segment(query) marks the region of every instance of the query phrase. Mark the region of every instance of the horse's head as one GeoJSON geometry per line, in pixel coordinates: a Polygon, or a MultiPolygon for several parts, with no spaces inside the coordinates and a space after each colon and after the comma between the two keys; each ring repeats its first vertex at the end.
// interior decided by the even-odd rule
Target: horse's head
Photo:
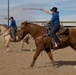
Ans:
{"type": "Polygon", "coordinates": [[[23,31],[24,28],[26,28],[27,24],[27,21],[23,22],[22,22],[20,27],[23,31]]]}
{"type": "Polygon", "coordinates": [[[9,26],[8,26],[5,24],[0,24],[0,31],[3,32],[7,32],[5,33],[9,32],[9,26]]]}
{"type": "Polygon", "coordinates": [[[28,34],[28,30],[27,23],[28,25],[27,21],[23,22],[22,21],[20,28],[20,30],[18,32],[18,37],[20,38],[24,38],[25,35],[28,34]]]}
{"type": "Polygon", "coordinates": [[[1,24],[0,26],[0,32],[1,30],[1,24]]]}
{"type": "Polygon", "coordinates": [[[2,24],[0,24],[0,32],[1,30],[2,24]]]}

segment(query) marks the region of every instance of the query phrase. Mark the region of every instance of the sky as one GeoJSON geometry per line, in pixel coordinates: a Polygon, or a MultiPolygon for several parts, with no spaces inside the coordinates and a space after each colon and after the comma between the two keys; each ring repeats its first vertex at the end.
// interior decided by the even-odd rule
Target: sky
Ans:
{"type": "MultiPolygon", "coordinates": [[[[9,15],[10,17],[13,16],[16,21],[19,22],[27,20],[30,21],[49,21],[51,19],[51,15],[48,14],[42,11],[38,10],[25,10],[23,9],[30,8],[40,8],[38,9],[43,8],[45,8],[43,9],[49,10],[53,7],[57,7],[59,12],[60,20],[61,21],[76,21],[76,0],[9,0],[9,7],[10,7],[9,11],[9,15]]],[[[7,12],[8,6],[8,0],[0,0],[0,23],[7,23],[7,21],[3,18],[6,17],[8,16],[8,10],[7,12]]]]}

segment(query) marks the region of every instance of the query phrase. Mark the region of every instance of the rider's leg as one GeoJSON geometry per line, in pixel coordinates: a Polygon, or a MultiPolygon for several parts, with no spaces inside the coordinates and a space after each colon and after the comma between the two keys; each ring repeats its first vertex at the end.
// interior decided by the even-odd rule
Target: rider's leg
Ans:
{"type": "Polygon", "coordinates": [[[55,46],[59,46],[57,44],[61,43],[60,42],[57,36],[56,37],[56,32],[59,30],[60,26],[61,25],[54,25],[52,29],[51,34],[54,39],[56,43],[55,42],[55,46]]]}
{"type": "Polygon", "coordinates": [[[16,36],[15,31],[16,33],[16,28],[13,28],[12,32],[12,36],[14,41],[16,40],[16,36]]]}

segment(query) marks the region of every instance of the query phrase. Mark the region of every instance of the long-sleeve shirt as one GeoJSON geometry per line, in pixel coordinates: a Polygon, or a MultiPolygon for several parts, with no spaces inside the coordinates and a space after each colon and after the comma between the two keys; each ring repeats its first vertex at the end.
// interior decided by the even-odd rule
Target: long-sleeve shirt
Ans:
{"type": "Polygon", "coordinates": [[[52,15],[52,12],[48,10],[42,9],[42,11],[43,11],[51,15],[52,15]]]}
{"type": "Polygon", "coordinates": [[[10,27],[14,27],[12,28],[17,27],[15,20],[11,20],[11,22],[10,27]]]}
{"type": "Polygon", "coordinates": [[[59,17],[59,13],[58,12],[53,14],[52,13],[52,12],[48,10],[42,9],[42,11],[43,11],[51,15],[52,15],[51,21],[53,22],[53,26],[55,24],[60,24],[59,17]]]}
{"type": "Polygon", "coordinates": [[[54,13],[53,15],[52,13],[52,18],[51,19],[53,23],[53,25],[58,24],[60,24],[59,17],[59,13],[54,13]]]}

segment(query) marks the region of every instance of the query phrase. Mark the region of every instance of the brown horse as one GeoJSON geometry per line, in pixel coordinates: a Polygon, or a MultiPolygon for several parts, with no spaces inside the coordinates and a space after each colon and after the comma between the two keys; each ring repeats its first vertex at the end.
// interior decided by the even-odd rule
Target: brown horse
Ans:
{"type": "MultiPolygon", "coordinates": [[[[53,67],[55,64],[52,53],[51,54],[52,42],[52,37],[51,36],[49,37],[50,36],[45,36],[46,32],[47,34],[47,29],[44,27],[31,23],[27,23],[27,21],[22,23],[20,29],[21,27],[20,31],[20,35],[17,36],[20,38],[24,38],[25,35],[29,33],[34,39],[35,40],[36,50],[34,57],[32,62],[31,67],[33,67],[37,58],[43,49],[44,50],[45,50],[52,62],[53,67]]],[[[71,46],[75,51],[76,49],[76,34],[75,36],[76,29],[69,29],[69,34],[63,38],[60,38],[61,42],[62,40],[61,44],[61,48],[63,48],[67,46],[71,46]]]]}

